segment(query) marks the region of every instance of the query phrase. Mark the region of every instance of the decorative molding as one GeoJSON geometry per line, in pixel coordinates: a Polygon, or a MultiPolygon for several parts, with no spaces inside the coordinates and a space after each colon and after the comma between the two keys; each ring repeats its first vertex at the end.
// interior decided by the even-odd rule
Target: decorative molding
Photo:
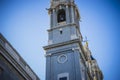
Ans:
{"type": "Polygon", "coordinates": [[[47,54],[45,54],[45,57],[51,56],[53,54],[51,53],[47,54]]]}
{"type": "Polygon", "coordinates": [[[45,50],[57,47],[62,46],[63,46],[74,43],[80,43],[80,39],[76,39],[72,40],[64,42],[59,43],[46,46],[43,47],[44,49],[45,50]]]}
{"type": "Polygon", "coordinates": [[[76,23],[67,23],[69,24],[60,25],[53,27],[52,28],[47,30],[49,32],[55,29],[57,29],[67,27],[71,27],[69,26],[74,27],[78,27],[76,23]]]}
{"type": "Polygon", "coordinates": [[[61,22],[57,23],[59,26],[63,26],[66,25],[66,21],[61,22]]]}
{"type": "Polygon", "coordinates": [[[70,48],[66,48],[68,49],[64,49],[52,52],[45,54],[45,57],[51,56],[58,53],[64,53],[65,52],[72,51],[72,49],[70,48]]]}
{"type": "Polygon", "coordinates": [[[63,54],[59,56],[58,55],[57,61],[60,63],[64,63],[68,60],[67,55],[63,54]],[[63,61],[61,60],[64,56],[65,59],[63,61]]]}
{"type": "Polygon", "coordinates": [[[76,7],[76,4],[73,2],[60,1],[53,1],[55,2],[51,2],[51,8],[55,8],[61,5],[65,5],[63,6],[69,5],[67,6],[72,6],[76,7]]]}
{"type": "Polygon", "coordinates": [[[0,55],[2,55],[8,62],[9,63],[23,76],[26,80],[30,79],[35,80],[39,80],[38,76],[37,76],[29,66],[23,59],[19,54],[11,45],[2,35],[1,33],[0,36],[0,41],[1,39],[4,43],[5,44],[0,44],[0,55]],[[28,67],[30,71],[29,73],[26,69],[26,66],[28,66],[28,67]],[[22,65],[23,64],[25,65],[22,65]]]}
{"type": "Polygon", "coordinates": [[[19,61],[19,57],[16,53],[11,47],[8,43],[5,43],[5,47],[6,49],[13,57],[14,58],[18,61],[19,61]]]}

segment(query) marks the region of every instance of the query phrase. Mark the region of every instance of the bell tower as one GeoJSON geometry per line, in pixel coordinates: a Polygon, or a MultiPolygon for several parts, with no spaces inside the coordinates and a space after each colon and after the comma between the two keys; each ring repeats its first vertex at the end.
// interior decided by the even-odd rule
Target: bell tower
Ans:
{"type": "Polygon", "coordinates": [[[49,10],[48,8],[48,12],[50,16],[50,29],[48,31],[48,36],[49,34],[48,41],[48,46],[45,46],[44,48],[46,51],[46,80],[81,80],[80,56],[81,56],[80,53],[79,48],[80,50],[80,45],[79,43],[81,42],[82,38],[79,27],[79,23],[80,17],[79,12],[76,5],[75,6],[74,0],[51,0],[51,4],[49,10]]]}
{"type": "Polygon", "coordinates": [[[79,38],[77,37],[81,38],[81,35],[79,29],[79,23],[80,17],[77,7],[74,3],[74,0],[51,0],[51,5],[49,9],[48,10],[48,11],[50,15],[50,29],[48,30],[49,34],[49,39],[48,44],[53,44],[62,42],[71,40],[75,38],[79,38]]]}
{"type": "Polygon", "coordinates": [[[50,16],[50,28],[48,31],[48,45],[44,47],[44,49],[46,52],[46,80],[94,80],[87,77],[89,77],[87,70],[86,62],[87,60],[87,56],[89,56],[85,53],[84,48],[82,44],[82,36],[80,31],[80,27],[79,23],[80,19],[80,15],[77,7],[73,0],[51,0],[50,3],[51,4],[49,10],[48,8],[48,13],[50,16]]]}

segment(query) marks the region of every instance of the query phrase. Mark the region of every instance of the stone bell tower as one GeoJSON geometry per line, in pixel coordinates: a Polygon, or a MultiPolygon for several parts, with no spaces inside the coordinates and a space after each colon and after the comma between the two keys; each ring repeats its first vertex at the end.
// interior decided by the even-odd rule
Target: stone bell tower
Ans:
{"type": "Polygon", "coordinates": [[[79,23],[80,19],[80,15],[77,7],[74,2],[74,0],[51,0],[51,4],[49,10],[48,8],[48,12],[50,16],[50,28],[48,31],[48,36],[49,34],[48,41],[48,45],[44,47],[44,48],[46,52],[46,80],[94,80],[92,79],[88,79],[89,76],[87,72],[86,65],[87,58],[87,54],[85,54],[84,48],[82,45],[82,35],[81,35],[79,23]]]}

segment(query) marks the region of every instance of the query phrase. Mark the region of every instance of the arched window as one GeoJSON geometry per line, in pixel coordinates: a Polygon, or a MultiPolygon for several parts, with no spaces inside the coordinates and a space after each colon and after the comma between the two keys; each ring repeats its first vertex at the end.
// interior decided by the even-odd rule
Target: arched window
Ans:
{"type": "Polygon", "coordinates": [[[57,19],[58,23],[61,22],[66,21],[66,16],[65,11],[66,10],[62,9],[58,11],[57,19]]]}

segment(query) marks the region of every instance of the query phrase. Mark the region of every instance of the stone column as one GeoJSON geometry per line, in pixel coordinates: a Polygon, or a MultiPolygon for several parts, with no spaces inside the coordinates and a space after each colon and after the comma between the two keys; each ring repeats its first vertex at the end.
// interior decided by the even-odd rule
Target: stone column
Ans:
{"type": "Polygon", "coordinates": [[[53,17],[53,14],[50,10],[50,26],[52,29],[53,25],[53,19],[52,21],[53,17]]]}
{"type": "Polygon", "coordinates": [[[69,11],[69,8],[67,4],[66,7],[66,22],[67,24],[70,23],[69,11]]]}
{"type": "Polygon", "coordinates": [[[55,19],[56,21],[55,17],[56,19],[55,9],[53,9],[53,20],[52,18],[53,23],[53,27],[55,27],[56,23],[55,19]]]}
{"type": "Polygon", "coordinates": [[[71,20],[73,24],[75,21],[75,17],[74,10],[74,6],[71,6],[71,20]]]}

